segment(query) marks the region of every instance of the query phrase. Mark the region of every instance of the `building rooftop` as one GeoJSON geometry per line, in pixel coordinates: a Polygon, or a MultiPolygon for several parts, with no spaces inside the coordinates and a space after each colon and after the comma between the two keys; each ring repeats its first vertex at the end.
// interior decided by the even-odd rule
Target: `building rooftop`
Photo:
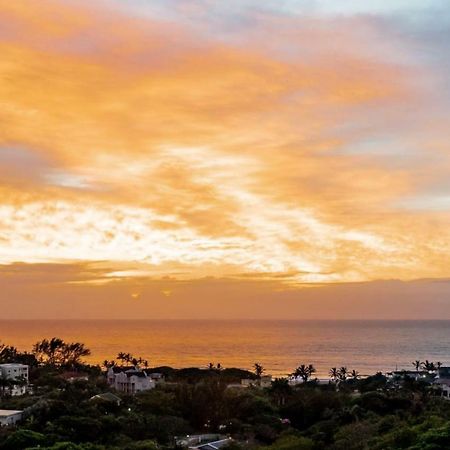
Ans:
{"type": "Polygon", "coordinates": [[[125,372],[125,374],[129,377],[134,376],[142,378],[146,378],[147,376],[144,372],[136,370],[130,370],[125,372]]]}
{"type": "Polygon", "coordinates": [[[6,417],[17,414],[24,412],[21,410],[6,410],[0,409],[0,417],[6,417]]]}
{"type": "Polygon", "coordinates": [[[104,393],[98,394],[90,398],[90,400],[101,400],[111,402],[116,402],[114,403],[121,402],[121,401],[120,397],[117,396],[112,393],[108,392],[104,393]]]}
{"type": "Polygon", "coordinates": [[[126,372],[127,371],[132,370],[136,370],[136,367],[134,366],[112,366],[111,368],[114,373],[126,372]]]}
{"type": "Polygon", "coordinates": [[[19,363],[2,363],[4,364],[0,364],[0,367],[13,367],[28,368],[28,365],[23,364],[19,363]]]}
{"type": "Polygon", "coordinates": [[[232,439],[231,438],[227,438],[222,440],[221,440],[199,445],[194,447],[189,447],[190,449],[195,450],[216,450],[224,448],[229,445],[232,441],[232,439]]]}

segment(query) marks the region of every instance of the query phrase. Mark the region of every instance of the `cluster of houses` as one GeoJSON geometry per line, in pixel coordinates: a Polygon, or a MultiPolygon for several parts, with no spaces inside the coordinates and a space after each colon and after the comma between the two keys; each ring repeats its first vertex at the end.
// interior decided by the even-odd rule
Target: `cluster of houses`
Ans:
{"type": "Polygon", "coordinates": [[[442,366],[434,370],[398,370],[386,373],[386,376],[391,385],[395,387],[401,386],[404,381],[408,379],[416,381],[421,381],[428,384],[435,392],[435,394],[445,399],[450,400],[450,366],[442,366]]]}
{"type": "MultiPolygon", "coordinates": [[[[106,373],[107,384],[116,391],[132,395],[146,390],[153,389],[159,384],[165,382],[163,374],[153,372],[148,369],[143,369],[138,366],[121,367],[117,366],[111,366],[106,373]]],[[[385,374],[391,387],[401,386],[407,379],[426,382],[436,392],[434,393],[450,401],[450,366],[442,366],[432,370],[396,370],[385,374]]],[[[28,365],[12,363],[0,364],[0,377],[1,382],[0,389],[12,396],[24,395],[29,389],[29,370],[28,365]]],[[[218,449],[230,442],[225,438],[220,437],[214,441],[197,436],[185,437],[188,448],[210,450],[218,449]]],[[[253,387],[266,388],[271,386],[272,380],[271,375],[263,375],[255,379],[242,379],[240,384],[233,384],[228,387],[244,388],[253,387]]],[[[0,426],[12,426],[23,419],[23,411],[17,410],[0,410],[0,426]]],[[[109,392],[95,396],[90,400],[113,402],[120,406],[121,398],[109,392]]],[[[87,379],[87,375],[78,373],[66,379],[70,380],[82,377],[87,379]]],[[[292,386],[303,381],[292,377],[288,381],[292,386]]],[[[329,379],[324,380],[316,380],[319,384],[330,383],[329,379]]]]}
{"type": "Polygon", "coordinates": [[[155,388],[157,384],[164,382],[164,376],[160,373],[156,373],[152,372],[147,369],[142,369],[137,366],[123,367],[113,366],[108,369],[106,376],[108,384],[116,390],[125,393],[133,395],[139,392],[155,388]]]}

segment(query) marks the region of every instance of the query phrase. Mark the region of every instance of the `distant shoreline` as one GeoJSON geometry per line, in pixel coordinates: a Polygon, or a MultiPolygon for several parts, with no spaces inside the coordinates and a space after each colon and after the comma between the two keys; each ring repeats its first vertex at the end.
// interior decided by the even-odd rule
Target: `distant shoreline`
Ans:
{"type": "Polygon", "coordinates": [[[446,319],[394,319],[390,318],[386,319],[286,319],[264,319],[258,318],[254,319],[250,318],[228,318],[224,319],[218,318],[187,319],[183,318],[130,318],[111,318],[45,318],[0,318],[0,322],[87,322],[176,322],[273,322],[304,323],[365,323],[369,322],[376,323],[415,323],[450,322],[450,318],[446,319]]]}

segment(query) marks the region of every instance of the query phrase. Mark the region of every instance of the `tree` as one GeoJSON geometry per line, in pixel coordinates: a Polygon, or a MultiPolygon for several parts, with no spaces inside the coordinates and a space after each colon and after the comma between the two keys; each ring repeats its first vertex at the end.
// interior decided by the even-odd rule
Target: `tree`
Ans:
{"type": "Polygon", "coordinates": [[[30,353],[26,352],[20,352],[16,347],[7,345],[0,343],[0,363],[20,363],[25,364],[31,366],[37,366],[37,361],[34,355],[30,353]]]}
{"type": "Polygon", "coordinates": [[[62,364],[75,366],[80,363],[82,357],[88,356],[91,354],[90,350],[85,347],[84,344],[77,342],[73,343],[63,343],[63,359],[62,364]]]}
{"type": "Polygon", "coordinates": [[[415,367],[416,371],[419,371],[420,368],[422,364],[423,363],[419,360],[414,360],[416,361],[412,362],[412,365],[415,367]]]}
{"type": "Polygon", "coordinates": [[[434,363],[430,361],[426,360],[427,361],[422,362],[422,366],[425,370],[430,371],[435,371],[436,369],[436,367],[434,363]]]}
{"type": "Polygon", "coordinates": [[[44,339],[36,343],[33,347],[33,351],[38,361],[45,364],[52,365],[56,365],[60,363],[60,355],[62,348],[63,344],[63,340],[54,337],[50,340],[44,339]]]}
{"type": "Polygon", "coordinates": [[[73,366],[81,363],[81,358],[90,355],[90,350],[85,347],[84,344],[78,342],[72,343],[66,343],[61,339],[55,337],[49,340],[45,339],[38,341],[33,347],[33,353],[37,360],[42,364],[46,364],[54,366],[66,366],[70,365],[73,366]]]}
{"type": "Polygon", "coordinates": [[[347,379],[348,373],[347,367],[343,366],[339,369],[339,378],[341,381],[345,381],[347,379]]]}
{"type": "Polygon", "coordinates": [[[316,370],[312,364],[307,365],[303,364],[297,367],[292,375],[296,377],[300,377],[303,381],[303,382],[307,382],[308,380],[316,370]]]}
{"type": "Polygon", "coordinates": [[[339,370],[335,367],[334,367],[330,369],[329,374],[330,376],[333,381],[338,381],[339,379],[339,370]]]}
{"type": "Polygon", "coordinates": [[[14,450],[15,449],[22,449],[34,447],[34,448],[42,446],[46,443],[47,439],[45,435],[31,430],[25,429],[20,429],[10,434],[1,448],[14,450]]]}
{"type": "Polygon", "coordinates": [[[290,394],[292,390],[286,378],[275,378],[271,384],[270,392],[276,400],[279,407],[285,404],[287,398],[290,394]]]}
{"type": "Polygon", "coordinates": [[[122,365],[126,360],[127,358],[126,353],[122,352],[119,352],[116,358],[118,361],[122,362],[122,365]]]}
{"type": "Polygon", "coordinates": [[[12,380],[9,379],[3,376],[0,376],[0,397],[5,397],[10,391],[12,387],[12,380]]]}
{"type": "Polygon", "coordinates": [[[105,359],[103,362],[103,367],[106,367],[104,368],[109,369],[111,367],[115,366],[115,361],[111,360],[112,361],[105,359]]]}
{"type": "Polygon", "coordinates": [[[18,352],[16,348],[12,346],[5,345],[0,343],[0,363],[5,363],[14,362],[17,356],[18,352]]]}
{"type": "Polygon", "coordinates": [[[254,366],[254,371],[256,376],[260,379],[265,369],[264,370],[263,366],[258,363],[255,363],[254,366]]]}
{"type": "Polygon", "coordinates": [[[130,353],[123,352],[119,352],[116,358],[119,361],[124,365],[124,363],[131,364],[134,366],[137,366],[142,364],[147,368],[149,364],[148,361],[145,360],[141,357],[136,357],[134,356],[130,353]]]}
{"type": "Polygon", "coordinates": [[[359,372],[354,369],[350,372],[350,376],[353,380],[357,380],[360,376],[359,372]]]}

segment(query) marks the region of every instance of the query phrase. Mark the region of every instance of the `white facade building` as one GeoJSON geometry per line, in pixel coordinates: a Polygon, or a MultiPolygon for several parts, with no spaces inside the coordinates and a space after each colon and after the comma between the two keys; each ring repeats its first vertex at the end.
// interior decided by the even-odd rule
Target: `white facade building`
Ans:
{"type": "Polygon", "coordinates": [[[19,410],[1,410],[0,408],[0,426],[9,426],[14,425],[18,422],[22,420],[23,416],[23,411],[19,410]]]}
{"type": "Polygon", "coordinates": [[[433,383],[434,387],[438,389],[438,392],[440,392],[440,396],[446,399],[446,400],[450,400],[450,367],[440,367],[437,372],[437,375],[433,383]]]}
{"type": "Polygon", "coordinates": [[[12,385],[9,390],[12,396],[22,395],[26,392],[29,378],[29,369],[28,365],[12,363],[7,363],[3,364],[0,364],[0,377],[9,380],[16,380],[21,382],[16,385],[12,385]]]}
{"type": "Polygon", "coordinates": [[[156,382],[145,372],[135,367],[127,368],[116,367],[114,366],[109,368],[107,374],[107,381],[109,385],[113,387],[118,391],[124,392],[132,395],[139,392],[155,388],[156,382]]]}

